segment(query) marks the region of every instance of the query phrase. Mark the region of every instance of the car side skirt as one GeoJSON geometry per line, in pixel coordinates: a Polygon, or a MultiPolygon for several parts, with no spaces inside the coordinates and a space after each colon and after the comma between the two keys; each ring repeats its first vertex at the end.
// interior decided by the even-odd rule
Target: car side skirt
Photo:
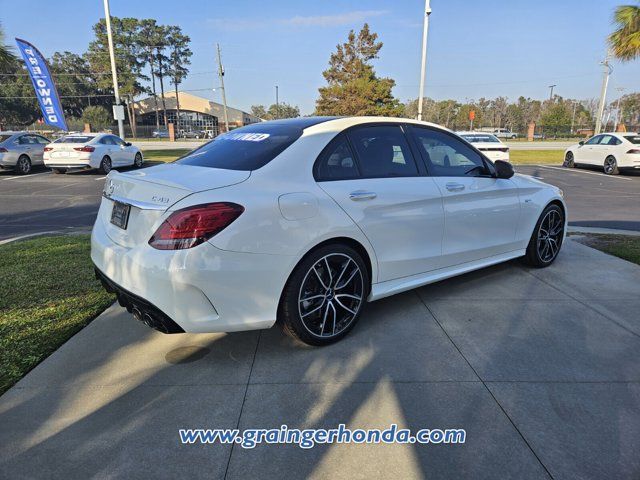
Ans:
{"type": "Polygon", "coordinates": [[[368,299],[369,301],[373,301],[422,286],[486,267],[526,255],[526,249],[519,249],[497,255],[469,262],[419,274],[383,282],[372,285],[372,289],[368,299]]]}

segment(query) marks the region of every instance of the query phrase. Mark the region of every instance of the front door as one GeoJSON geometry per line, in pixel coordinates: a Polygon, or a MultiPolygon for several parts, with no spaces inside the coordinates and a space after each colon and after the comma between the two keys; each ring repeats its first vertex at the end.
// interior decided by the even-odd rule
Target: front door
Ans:
{"type": "Polygon", "coordinates": [[[451,266],[477,260],[512,251],[517,249],[516,233],[520,212],[520,201],[516,184],[509,179],[500,179],[496,178],[491,164],[476,150],[456,136],[443,131],[424,127],[412,126],[411,131],[426,162],[430,174],[442,193],[445,219],[443,242],[443,260],[447,266],[451,266]]]}

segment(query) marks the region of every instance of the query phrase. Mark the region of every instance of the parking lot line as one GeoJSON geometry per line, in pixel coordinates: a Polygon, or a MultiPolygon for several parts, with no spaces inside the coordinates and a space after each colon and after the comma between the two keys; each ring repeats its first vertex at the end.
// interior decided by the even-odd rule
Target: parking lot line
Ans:
{"type": "Polygon", "coordinates": [[[24,179],[28,179],[37,176],[41,175],[50,174],[50,172],[41,172],[43,173],[32,174],[19,176],[15,176],[3,179],[6,180],[11,180],[24,179]]]}
{"type": "Polygon", "coordinates": [[[567,173],[581,173],[590,175],[594,175],[602,177],[607,178],[622,180],[629,181],[634,181],[630,178],[628,178],[619,176],[607,175],[603,173],[592,172],[583,170],[579,170],[574,168],[573,169],[569,169],[562,167],[557,167],[545,165],[538,165],[538,167],[563,171],[567,173]]]}
{"type": "Polygon", "coordinates": [[[106,176],[101,177],[97,178],[96,177],[95,181],[102,180],[106,178],[106,176]]]}

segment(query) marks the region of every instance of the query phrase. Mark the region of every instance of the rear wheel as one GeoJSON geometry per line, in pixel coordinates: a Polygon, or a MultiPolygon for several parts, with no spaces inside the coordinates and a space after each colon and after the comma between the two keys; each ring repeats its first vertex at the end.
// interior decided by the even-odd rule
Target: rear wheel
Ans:
{"type": "Polygon", "coordinates": [[[16,169],[17,173],[23,175],[27,174],[31,172],[32,166],[31,161],[28,156],[25,155],[21,155],[23,156],[20,156],[16,164],[16,169]]]}
{"type": "Polygon", "coordinates": [[[604,173],[608,175],[615,175],[619,174],[619,170],[618,168],[616,159],[612,156],[609,156],[605,159],[604,164],[604,173]]]}
{"type": "Polygon", "coordinates": [[[112,164],[111,159],[107,156],[105,156],[102,160],[99,168],[100,172],[104,174],[108,174],[110,172],[112,168],[112,164]]]}
{"type": "Polygon", "coordinates": [[[536,267],[547,267],[555,260],[561,248],[564,237],[564,231],[565,221],[562,209],[556,204],[551,204],[545,208],[540,217],[533,232],[528,246],[526,251],[525,262],[530,265],[536,267]]]}
{"type": "Polygon", "coordinates": [[[278,319],[287,334],[307,344],[318,346],[331,344],[343,338],[354,326],[359,318],[367,296],[369,287],[368,272],[361,256],[353,249],[345,245],[336,244],[325,246],[311,253],[300,262],[291,275],[285,287],[280,305],[278,319]]]}
{"type": "Polygon", "coordinates": [[[571,152],[567,152],[565,156],[565,160],[564,161],[563,166],[569,168],[574,168],[575,166],[574,154],[571,152]]]}
{"type": "Polygon", "coordinates": [[[140,152],[137,152],[134,159],[134,165],[137,169],[138,168],[142,167],[143,163],[143,158],[140,152]]]}

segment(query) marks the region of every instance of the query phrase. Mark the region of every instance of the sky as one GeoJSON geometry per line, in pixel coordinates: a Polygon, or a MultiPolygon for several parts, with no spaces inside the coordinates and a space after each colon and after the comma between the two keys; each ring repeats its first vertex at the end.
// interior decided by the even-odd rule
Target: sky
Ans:
{"type": "MultiPolygon", "coordinates": [[[[279,86],[280,100],[300,107],[302,114],[312,113],[329,59],[337,44],[345,41],[350,29],[359,29],[366,21],[384,44],[379,57],[374,63],[378,75],[391,77],[397,82],[393,92],[402,102],[419,97],[419,86],[424,0],[314,0],[237,0],[231,1],[111,0],[111,15],[123,17],[154,18],[160,23],[179,25],[192,39],[193,58],[189,76],[180,88],[197,94],[220,102],[215,61],[215,44],[220,43],[225,69],[225,84],[228,105],[246,110],[255,104],[268,105],[275,102],[275,85],[279,86]]],[[[556,84],[554,92],[566,98],[588,99],[599,96],[602,79],[602,61],[606,52],[606,37],[612,29],[613,8],[629,0],[483,0],[431,0],[425,95],[437,99],[453,98],[459,101],[500,96],[514,100],[521,96],[543,99],[549,96],[549,85],[556,84]]],[[[58,51],[84,52],[93,36],[91,27],[104,13],[102,0],[31,0],[18,6],[14,0],[0,0],[0,21],[5,28],[7,42],[14,37],[24,38],[37,46],[46,57],[58,51]]],[[[620,95],[619,86],[628,92],[640,90],[640,61],[627,63],[613,62],[608,99],[612,100],[620,95]]]]}

